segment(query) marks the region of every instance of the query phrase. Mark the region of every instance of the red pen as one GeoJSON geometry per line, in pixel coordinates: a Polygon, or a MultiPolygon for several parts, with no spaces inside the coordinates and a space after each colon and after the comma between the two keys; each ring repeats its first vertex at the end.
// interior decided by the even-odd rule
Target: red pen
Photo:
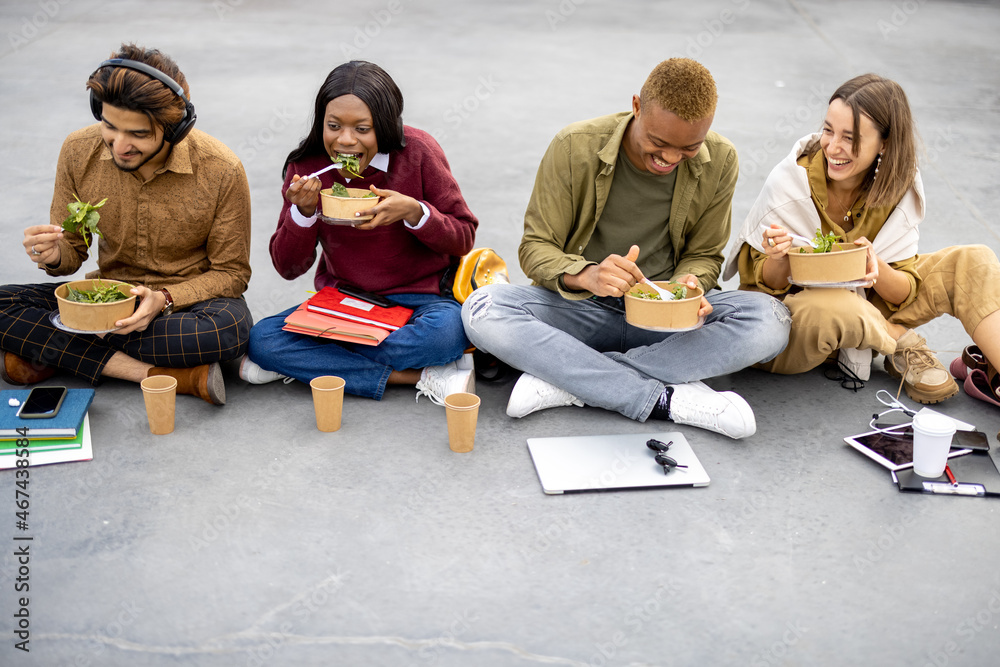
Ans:
{"type": "Polygon", "coordinates": [[[949,466],[946,465],[945,472],[952,486],[958,486],[958,483],[949,466]]]}

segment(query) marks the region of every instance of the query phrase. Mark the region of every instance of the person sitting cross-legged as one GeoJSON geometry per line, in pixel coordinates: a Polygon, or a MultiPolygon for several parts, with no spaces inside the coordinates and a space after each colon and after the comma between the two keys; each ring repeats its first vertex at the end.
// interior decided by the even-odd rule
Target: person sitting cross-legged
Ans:
{"type": "Polygon", "coordinates": [[[249,355],[241,362],[240,377],[254,385],[290,378],[306,383],[318,376],[331,374],[344,378],[347,393],[381,401],[388,384],[415,386],[420,395],[440,405],[449,393],[474,391],[475,375],[458,303],[451,294],[451,269],[472,249],[478,222],[466,203],[440,146],[427,132],[402,124],[403,94],[388,73],[376,64],[353,60],[331,70],[316,96],[312,130],[289,155],[283,170],[283,206],[270,245],[271,260],[281,276],[290,280],[307,273],[316,263],[315,288],[347,286],[378,294],[414,311],[409,320],[375,346],[324,339],[282,330],[294,307],[261,320],[251,332],[249,355]],[[370,191],[382,199],[365,214],[374,217],[351,224],[332,225],[320,220],[320,191],[337,184],[370,191]],[[332,157],[349,155],[357,159],[357,174],[343,168],[307,177],[330,166],[332,157]]]}
{"type": "Polygon", "coordinates": [[[766,294],[714,291],[730,232],[731,204],[738,173],[737,153],[729,141],[710,130],[717,102],[716,85],[707,69],[693,60],[678,58],[659,63],[633,100],[631,111],[576,123],[558,133],[543,157],[527,209],[518,258],[534,286],[492,285],[475,290],[462,308],[467,335],[477,347],[524,371],[512,390],[506,414],[520,418],[538,410],[565,405],[588,405],[616,411],[635,420],[668,419],[740,438],[752,435],[757,427],[751,406],[734,391],[715,392],[700,380],[732,372],[776,356],[786,345],[790,320],[785,306],[766,294]],[[651,280],[674,280],[706,291],[698,314],[705,319],[701,328],[680,332],[658,332],[632,326],[624,319],[623,295],[645,277],[651,280]]]}
{"type": "Polygon", "coordinates": [[[156,50],[125,44],[88,78],[91,111],[99,122],[68,135],[59,157],[48,225],[33,225],[25,229],[23,243],[28,258],[49,276],[67,276],[78,270],[92,249],[82,235],[61,228],[69,203],[107,201],[99,210],[98,236],[93,237],[99,269],[86,277],[130,282],[139,302],[134,314],[117,322],[115,331],[104,334],[85,334],[62,330],[49,320],[58,305],[54,292],[61,283],[0,286],[0,345],[5,353],[0,372],[6,383],[17,385],[44,381],[60,369],[95,383],[107,377],[139,382],[150,375],[172,375],[178,380],[177,393],[196,395],[215,405],[226,403],[225,387],[219,362],[238,358],[246,352],[253,319],[242,296],[249,282],[250,206],[249,186],[241,162],[224,144],[193,127],[196,117],[185,78],[173,60],[156,50]]]}

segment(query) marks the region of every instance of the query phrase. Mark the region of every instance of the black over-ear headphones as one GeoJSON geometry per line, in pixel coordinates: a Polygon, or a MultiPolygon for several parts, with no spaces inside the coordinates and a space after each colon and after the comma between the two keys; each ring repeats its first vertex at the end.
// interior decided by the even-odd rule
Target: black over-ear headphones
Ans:
{"type": "MultiPolygon", "coordinates": [[[[91,76],[104,67],[123,67],[141,72],[161,82],[173,92],[185,103],[185,115],[179,122],[170,127],[164,128],[164,140],[172,144],[180,142],[192,129],[197,119],[194,106],[186,97],[181,86],[169,76],[157,69],[142,62],[128,59],[114,58],[103,62],[91,76]]],[[[98,99],[93,90],[90,90],[90,104],[93,115],[98,121],[102,121],[102,101],[98,99]]]]}

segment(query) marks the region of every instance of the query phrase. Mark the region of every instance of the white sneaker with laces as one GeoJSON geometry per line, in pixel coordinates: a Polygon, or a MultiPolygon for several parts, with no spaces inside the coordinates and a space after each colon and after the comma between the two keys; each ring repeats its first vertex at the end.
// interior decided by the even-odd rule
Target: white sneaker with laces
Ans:
{"type": "Polygon", "coordinates": [[[506,410],[507,415],[514,418],[520,418],[539,410],[572,405],[583,407],[584,403],[570,393],[528,373],[522,373],[512,390],[506,410]]]}
{"type": "Polygon", "coordinates": [[[670,399],[670,419],[676,423],[694,426],[719,433],[735,439],[751,436],[757,431],[753,411],[745,399],[733,392],[717,392],[701,382],[682,383],[668,386],[672,391],[670,399]]]}
{"type": "Polygon", "coordinates": [[[474,365],[471,354],[466,354],[461,359],[442,366],[435,366],[427,367],[422,370],[420,379],[416,385],[417,392],[416,399],[418,402],[421,395],[426,396],[436,405],[443,405],[445,397],[454,393],[475,393],[475,376],[474,365]]]}
{"type": "Polygon", "coordinates": [[[284,375],[276,372],[266,370],[261,367],[250,359],[248,355],[244,355],[240,363],[239,370],[239,377],[245,381],[252,384],[265,384],[279,380],[283,380],[286,384],[292,382],[293,378],[284,375]]]}

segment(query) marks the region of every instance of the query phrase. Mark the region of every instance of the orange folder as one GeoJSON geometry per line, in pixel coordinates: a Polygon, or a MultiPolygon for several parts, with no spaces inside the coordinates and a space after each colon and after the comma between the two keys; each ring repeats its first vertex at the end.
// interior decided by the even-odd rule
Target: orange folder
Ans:
{"type": "Polygon", "coordinates": [[[378,344],[391,333],[383,328],[361,324],[312,312],[303,303],[295,311],[285,318],[285,324],[283,330],[317,337],[374,346],[378,344]]]}

